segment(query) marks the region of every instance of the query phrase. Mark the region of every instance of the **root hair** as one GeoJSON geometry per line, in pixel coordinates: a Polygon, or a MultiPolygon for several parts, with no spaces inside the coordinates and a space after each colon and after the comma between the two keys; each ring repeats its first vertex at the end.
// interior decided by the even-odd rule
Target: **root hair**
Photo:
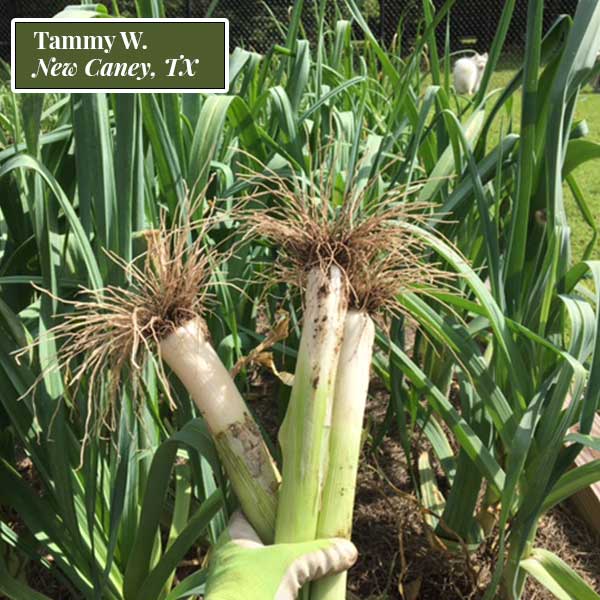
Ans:
{"type": "Polygon", "coordinates": [[[263,170],[247,173],[246,178],[255,188],[251,196],[252,208],[246,207],[244,218],[250,238],[263,238],[276,247],[278,254],[270,274],[273,281],[289,283],[304,290],[307,273],[316,267],[326,272],[335,264],[346,276],[350,307],[365,311],[376,317],[386,313],[404,312],[398,301],[398,296],[406,292],[439,289],[451,276],[430,259],[431,251],[423,240],[415,234],[412,226],[424,227],[431,218],[432,204],[415,201],[409,198],[420,186],[387,192],[381,201],[369,204],[366,197],[378,180],[372,180],[358,193],[345,197],[339,206],[332,206],[332,182],[322,174],[316,185],[306,184],[296,176],[284,177],[262,164],[263,170]]]}

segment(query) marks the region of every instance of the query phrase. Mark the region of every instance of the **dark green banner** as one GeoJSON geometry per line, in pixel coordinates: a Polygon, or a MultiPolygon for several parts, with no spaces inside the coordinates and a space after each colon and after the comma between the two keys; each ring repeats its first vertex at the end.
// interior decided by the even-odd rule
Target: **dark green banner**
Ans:
{"type": "Polygon", "coordinates": [[[12,43],[12,89],[17,92],[54,91],[115,91],[159,92],[176,91],[226,92],[228,79],[228,22],[224,19],[80,19],[76,20],[32,19],[13,19],[12,43]]]}

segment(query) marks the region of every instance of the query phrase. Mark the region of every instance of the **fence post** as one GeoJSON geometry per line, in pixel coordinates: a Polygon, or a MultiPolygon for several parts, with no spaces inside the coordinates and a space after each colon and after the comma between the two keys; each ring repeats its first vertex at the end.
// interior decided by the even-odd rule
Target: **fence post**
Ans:
{"type": "Polygon", "coordinates": [[[187,18],[191,18],[192,16],[192,0],[187,0],[187,18]]]}
{"type": "Polygon", "coordinates": [[[385,8],[386,4],[386,0],[380,0],[380,41],[383,45],[385,42],[385,35],[386,29],[385,24],[386,14],[385,8]]]}

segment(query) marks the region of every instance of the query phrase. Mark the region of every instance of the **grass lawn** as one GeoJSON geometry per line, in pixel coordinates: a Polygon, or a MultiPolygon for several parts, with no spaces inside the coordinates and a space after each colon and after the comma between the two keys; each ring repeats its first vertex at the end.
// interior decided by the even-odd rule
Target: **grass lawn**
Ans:
{"type": "MultiPolygon", "coordinates": [[[[586,198],[591,212],[594,216],[598,227],[600,228],[600,161],[591,161],[578,168],[575,172],[575,176],[586,198]]],[[[582,216],[573,198],[569,189],[565,189],[566,208],[572,231],[573,260],[579,259],[592,238],[592,231],[582,216]]],[[[576,114],[576,120],[585,120],[589,128],[589,139],[600,142],[600,93],[595,93],[587,86],[579,98],[576,114]]],[[[510,81],[514,74],[514,69],[499,69],[492,79],[492,88],[503,87],[510,81]]],[[[521,98],[520,93],[514,97],[513,109],[516,124],[520,122],[521,98]]],[[[600,241],[597,240],[592,258],[600,259],[600,241]]],[[[500,125],[498,121],[498,134],[500,129],[500,125]]]]}

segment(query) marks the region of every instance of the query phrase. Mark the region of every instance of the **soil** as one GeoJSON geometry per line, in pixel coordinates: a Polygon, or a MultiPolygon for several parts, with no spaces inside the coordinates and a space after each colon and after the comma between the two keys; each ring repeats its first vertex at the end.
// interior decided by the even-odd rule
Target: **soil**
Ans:
{"type": "MultiPolygon", "coordinates": [[[[493,553],[489,547],[468,558],[435,548],[429,535],[406,468],[406,461],[400,445],[387,437],[375,453],[365,452],[359,474],[353,539],[359,550],[359,561],[350,572],[350,591],[361,600],[465,600],[481,600],[493,565],[493,553]]],[[[568,504],[552,510],[542,519],[535,545],[552,551],[578,572],[594,590],[600,590],[600,537],[591,531],[583,520],[577,516],[568,504]]],[[[555,600],[555,596],[530,578],[522,600],[555,600]]]]}
{"type": "MultiPolygon", "coordinates": [[[[359,551],[359,560],[349,573],[350,600],[481,600],[493,568],[495,539],[473,556],[458,555],[436,548],[428,529],[424,524],[423,512],[416,497],[403,450],[392,429],[376,449],[372,444],[375,435],[369,436],[364,448],[359,470],[353,532],[353,540],[359,551]]],[[[566,504],[550,511],[541,521],[535,545],[552,551],[578,572],[593,589],[600,591],[600,537],[566,504]]],[[[380,385],[372,380],[367,408],[367,430],[373,433],[385,418],[388,397],[380,385]]],[[[272,400],[265,397],[270,383],[260,378],[263,394],[257,394],[252,406],[271,439],[276,440],[277,423],[272,410],[267,409],[272,400]]],[[[555,596],[529,577],[522,600],[555,600],[555,596]]],[[[414,441],[411,451],[415,456],[428,449],[428,443],[422,438],[414,441]]],[[[444,481],[440,478],[440,488],[444,490],[444,481]]]]}
{"type": "MultiPolygon", "coordinates": [[[[472,556],[452,554],[435,546],[426,526],[409,476],[404,453],[391,430],[391,436],[386,436],[377,448],[373,448],[373,436],[369,436],[364,448],[358,480],[353,539],[358,548],[360,559],[349,573],[350,600],[481,600],[493,565],[494,551],[487,546],[472,556]]],[[[542,520],[535,545],[554,552],[579,573],[593,589],[600,590],[600,537],[592,532],[568,504],[553,509],[542,520]]],[[[57,579],[36,564],[30,562],[26,572],[28,583],[54,600],[71,600],[77,598],[57,579]]],[[[272,441],[276,439],[277,420],[272,409],[272,400],[257,392],[250,403],[272,441]]],[[[378,391],[369,401],[367,409],[371,432],[376,430],[375,423],[381,423],[385,415],[386,398],[378,391]]],[[[523,600],[555,600],[552,594],[530,579],[523,595],[523,600]]],[[[271,386],[263,380],[256,387],[264,391],[271,386]]],[[[197,567],[185,566],[181,572],[185,576],[197,567]]],[[[419,442],[418,452],[428,449],[423,442],[419,442]]],[[[19,527],[19,523],[13,521],[13,526],[19,527]]]]}

